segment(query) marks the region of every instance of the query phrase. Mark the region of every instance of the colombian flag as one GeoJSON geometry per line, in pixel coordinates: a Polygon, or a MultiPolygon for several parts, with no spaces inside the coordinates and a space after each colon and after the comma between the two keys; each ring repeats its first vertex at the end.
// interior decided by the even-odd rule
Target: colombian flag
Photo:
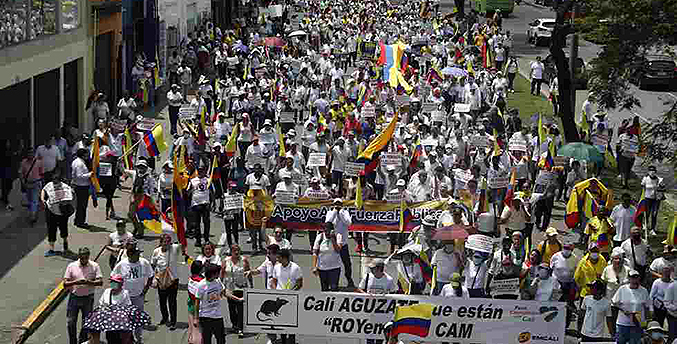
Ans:
{"type": "Polygon", "coordinates": [[[283,136],[281,129],[279,121],[276,126],[276,130],[278,138],[280,148],[279,151],[279,157],[283,157],[283,159],[286,155],[286,148],[284,138],[284,134],[283,136]]]}
{"type": "Polygon", "coordinates": [[[421,144],[420,139],[418,139],[417,140],[416,145],[413,151],[409,166],[411,168],[415,168],[418,163],[422,154],[423,154],[423,149],[421,144]]]}
{"type": "Polygon", "coordinates": [[[397,112],[386,129],[382,132],[373,140],[369,144],[362,153],[359,154],[357,161],[365,163],[365,174],[371,173],[378,166],[380,153],[386,148],[392,137],[396,128],[399,116],[397,112]]]}
{"type": "MultiPolygon", "coordinates": [[[[231,157],[235,155],[237,148],[237,137],[239,134],[239,127],[241,126],[237,122],[234,126],[230,136],[226,144],[225,148],[225,152],[228,157],[231,157]]],[[[240,153],[243,154],[245,153],[240,153]]]]}
{"type": "Polygon", "coordinates": [[[607,233],[603,233],[599,235],[597,239],[597,245],[601,248],[605,248],[609,246],[609,239],[607,233]]]}
{"type": "Polygon", "coordinates": [[[140,222],[144,224],[145,227],[154,232],[158,234],[162,234],[161,216],[159,211],[156,208],[150,197],[148,195],[144,195],[143,198],[137,207],[135,214],[140,222]]]}
{"type": "MultiPolygon", "coordinates": [[[[581,213],[585,214],[592,211],[592,208],[586,212],[586,198],[590,197],[587,189],[592,181],[596,181],[601,193],[602,199],[606,199],[603,204],[594,204],[598,207],[603,205],[611,209],[613,205],[613,196],[612,191],[608,189],[598,180],[594,178],[590,178],[575,185],[571,193],[569,201],[567,203],[565,217],[565,222],[568,228],[575,228],[581,220],[581,213]]],[[[592,203],[588,206],[592,207],[592,203]]]]}
{"type": "Polygon", "coordinates": [[[639,204],[637,205],[637,209],[634,216],[633,221],[634,222],[636,226],[642,227],[642,222],[643,214],[647,212],[648,211],[647,202],[645,198],[644,191],[645,190],[643,190],[641,195],[639,204]]]}
{"type": "Polygon", "coordinates": [[[426,254],[425,251],[421,251],[419,257],[414,259],[414,263],[419,265],[424,280],[428,283],[432,283],[433,271],[432,267],[429,262],[429,259],[426,254]]]}
{"type": "Polygon", "coordinates": [[[402,196],[400,203],[400,210],[401,208],[400,217],[400,233],[404,232],[404,229],[407,228],[408,223],[413,219],[413,216],[407,204],[403,195],[402,196]]]}
{"type": "Polygon", "coordinates": [[[516,183],[516,170],[514,167],[512,170],[511,176],[510,183],[508,187],[504,201],[505,206],[510,206],[515,195],[516,183]]]}
{"type": "Polygon", "coordinates": [[[432,82],[430,81],[437,80],[438,82],[442,82],[444,80],[443,79],[440,72],[435,68],[433,66],[428,73],[427,82],[430,83],[432,82]]]}
{"type": "Polygon", "coordinates": [[[666,240],[662,243],[665,244],[675,246],[675,229],[677,226],[677,213],[676,211],[673,215],[673,219],[669,228],[668,227],[668,232],[666,240]]]}
{"type": "Polygon", "coordinates": [[[130,170],[134,168],[133,162],[133,158],[131,154],[129,153],[131,149],[132,143],[131,135],[129,129],[130,128],[125,128],[124,135],[124,143],[123,147],[124,153],[125,154],[124,159],[125,167],[130,170]]]}
{"type": "Polygon", "coordinates": [[[435,305],[422,303],[408,306],[400,306],[396,308],[393,324],[390,332],[390,336],[393,337],[401,333],[413,335],[424,338],[428,336],[431,325],[432,314],[435,305]]]}
{"type": "Polygon", "coordinates": [[[148,134],[144,137],[144,141],[149,155],[153,157],[157,156],[167,148],[164,138],[162,126],[158,125],[148,134]]]}

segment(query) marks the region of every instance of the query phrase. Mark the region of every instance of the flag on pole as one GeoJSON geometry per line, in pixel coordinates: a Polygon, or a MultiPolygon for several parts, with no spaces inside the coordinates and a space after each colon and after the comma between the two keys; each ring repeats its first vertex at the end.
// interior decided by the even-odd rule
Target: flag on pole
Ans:
{"type": "Polygon", "coordinates": [[[171,209],[173,216],[173,226],[180,243],[185,246],[187,245],[185,234],[185,218],[184,211],[185,207],[183,199],[183,191],[188,184],[188,180],[184,173],[185,165],[181,160],[183,159],[183,154],[185,150],[185,146],[180,146],[179,153],[174,155],[174,162],[173,181],[172,192],[171,209]]]}
{"type": "Polygon", "coordinates": [[[673,246],[675,245],[675,230],[677,226],[677,212],[673,213],[673,218],[671,223],[668,229],[668,232],[667,237],[665,241],[663,241],[663,244],[665,244],[673,246]]]}
{"type": "Polygon", "coordinates": [[[152,131],[145,136],[144,139],[148,153],[152,157],[157,156],[165,150],[167,149],[167,145],[166,145],[163,133],[162,125],[157,125],[152,131]]]}
{"type": "Polygon", "coordinates": [[[129,129],[130,128],[125,128],[124,135],[124,141],[123,152],[125,156],[124,157],[124,161],[126,169],[130,170],[134,168],[132,155],[130,152],[132,146],[132,142],[131,135],[129,129]]]}
{"type": "Polygon", "coordinates": [[[399,229],[401,234],[406,229],[408,224],[413,217],[411,211],[406,203],[404,195],[402,195],[400,203],[400,210],[401,208],[400,217],[400,227],[399,229]]]}
{"type": "Polygon", "coordinates": [[[380,153],[386,148],[392,137],[396,128],[398,120],[398,114],[397,111],[386,129],[382,132],[373,140],[369,144],[362,153],[360,153],[356,161],[365,163],[365,173],[369,173],[375,170],[378,164],[380,153]]]}
{"type": "Polygon", "coordinates": [[[276,129],[280,148],[279,151],[279,157],[283,157],[283,159],[286,155],[286,148],[284,138],[279,121],[276,126],[276,129]]]}
{"type": "Polygon", "coordinates": [[[230,157],[234,156],[237,150],[237,137],[239,134],[239,128],[240,126],[238,122],[234,126],[228,141],[226,145],[225,150],[227,156],[230,157]]]}

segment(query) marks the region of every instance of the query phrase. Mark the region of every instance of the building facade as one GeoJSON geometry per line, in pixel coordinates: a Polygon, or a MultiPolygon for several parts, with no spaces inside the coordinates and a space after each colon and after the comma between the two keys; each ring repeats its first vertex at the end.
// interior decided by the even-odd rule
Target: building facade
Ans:
{"type": "Polygon", "coordinates": [[[89,17],[88,2],[83,0],[15,0],[0,4],[0,98],[6,106],[0,128],[0,137],[10,139],[15,143],[21,141],[28,145],[37,145],[42,143],[59,128],[65,124],[78,128],[80,132],[91,125],[85,115],[84,106],[89,92],[93,89],[89,46],[88,29],[89,17]]]}

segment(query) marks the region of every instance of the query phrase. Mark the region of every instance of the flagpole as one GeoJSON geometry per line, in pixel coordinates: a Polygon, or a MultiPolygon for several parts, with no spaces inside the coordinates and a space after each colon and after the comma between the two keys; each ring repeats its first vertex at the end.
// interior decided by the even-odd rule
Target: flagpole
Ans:
{"type": "MultiPolygon", "coordinates": [[[[143,140],[138,140],[138,141],[118,158],[119,159],[125,158],[136,146],[140,144],[143,140]]],[[[151,134],[153,130],[159,126],[161,126],[161,124],[157,123],[150,131],[151,134]]],[[[147,133],[144,137],[145,139],[145,136],[149,136],[148,135],[147,133]]]]}

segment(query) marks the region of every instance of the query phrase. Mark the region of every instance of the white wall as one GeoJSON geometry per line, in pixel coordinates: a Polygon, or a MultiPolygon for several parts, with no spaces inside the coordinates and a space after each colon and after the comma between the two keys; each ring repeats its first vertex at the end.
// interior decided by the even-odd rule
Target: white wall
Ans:
{"type": "Polygon", "coordinates": [[[178,27],[181,35],[180,39],[187,35],[187,20],[189,15],[188,10],[189,6],[195,5],[199,14],[206,10],[211,16],[211,0],[159,0],[159,10],[160,20],[165,20],[167,27],[174,26],[178,27]]]}

